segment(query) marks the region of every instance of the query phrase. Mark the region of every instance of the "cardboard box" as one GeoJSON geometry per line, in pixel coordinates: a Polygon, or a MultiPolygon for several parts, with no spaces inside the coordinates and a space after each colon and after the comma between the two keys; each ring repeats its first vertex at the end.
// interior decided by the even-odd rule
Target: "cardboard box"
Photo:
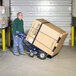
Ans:
{"type": "Polygon", "coordinates": [[[27,42],[28,40],[28,39],[30,36],[34,38],[36,35],[37,31],[38,31],[41,24],[44,23],[45,23],[49,22],[43,19],[37,19],[35,20],[34,21],[30,29],[26,38],[27,42]]]}
{"type": "Polygon", "coordinates": [[[62,46],[64,41],[68,34],[68,33],[63,30],[60,28],[47,21],[43,19],[36,19],[32,25],[26,38],[26,40],[30,42],[30,43],[34,45],[48,54],[52,56],[53,56],[59,52],[62,46]]]}

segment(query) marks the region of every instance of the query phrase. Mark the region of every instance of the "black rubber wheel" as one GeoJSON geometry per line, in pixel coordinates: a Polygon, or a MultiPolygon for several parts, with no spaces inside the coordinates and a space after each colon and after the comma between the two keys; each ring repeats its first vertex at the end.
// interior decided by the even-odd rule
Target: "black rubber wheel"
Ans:
{"type": "Polygon", "coordinates": [[[45,52],[39,52],[38,54],[38,58],[42,59],[42,60],[46,59],[47,55],[45,52]]]}
{"type": "Polygon", "coordinates": [[[29,54],[30,57],[34,57],[34,52],[32,51],[30,51],[29,54]]]}

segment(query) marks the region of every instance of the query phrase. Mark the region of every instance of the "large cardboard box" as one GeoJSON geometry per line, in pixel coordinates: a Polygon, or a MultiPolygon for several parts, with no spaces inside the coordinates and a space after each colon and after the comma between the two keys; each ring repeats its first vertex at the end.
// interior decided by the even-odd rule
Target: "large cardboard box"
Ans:
{"type": "Polygon", "coordinates": [[[53,56],[59,52],[62,46],[64,41],[68,34],[68,33],[63,30],[60,28],[47,21],[43,19],[36,19],[32,25],[30,29],[26,38],[26,40],[30,42],[30,43],[34,45],[48,54],[52,56],[53,56]]]}

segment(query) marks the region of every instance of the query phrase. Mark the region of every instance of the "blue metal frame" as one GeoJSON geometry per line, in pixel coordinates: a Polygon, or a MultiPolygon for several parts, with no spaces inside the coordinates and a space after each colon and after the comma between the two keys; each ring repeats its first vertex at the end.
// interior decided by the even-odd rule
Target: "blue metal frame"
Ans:
{"type": "Polygon", "coordinates": [[[26,39],[27,34],[25,33],[18,33],[17,35],[21,38],[22,38],[22,39],[23,44],[28,48],[26,49],[31,50],[36,52],[39,53],[39,51],[36,51],[40,49],[36,47],[33,47],[33,46],[30,42],[26,41],[30,44],[28,45],[31,45],[32,49],[23,41],[26,39]]]}

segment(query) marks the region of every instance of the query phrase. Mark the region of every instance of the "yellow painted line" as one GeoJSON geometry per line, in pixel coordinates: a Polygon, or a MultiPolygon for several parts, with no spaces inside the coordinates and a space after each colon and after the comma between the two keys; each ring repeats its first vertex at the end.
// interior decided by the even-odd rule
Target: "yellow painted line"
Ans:
{"type": "Polygon", "coordinates": [[[10,47],[10,27],[8,27],[8,47],[10,47]]]}
{"type": "Polygon", "coordinates": [[[4,52],[5,50],[5,29],[2,29],[2,48],[4,52]]]}
{"type": "Polygon", "coordinates": [[[72,26],[71,29],[71,46],[74,46],[74,26],[72,26]]]}

